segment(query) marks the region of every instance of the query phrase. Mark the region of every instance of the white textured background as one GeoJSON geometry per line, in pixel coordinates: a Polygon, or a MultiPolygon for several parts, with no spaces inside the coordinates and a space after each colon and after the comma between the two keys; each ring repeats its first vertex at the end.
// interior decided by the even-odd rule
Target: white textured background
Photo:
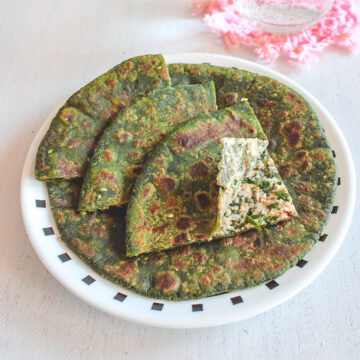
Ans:
{"type": "MultiPolygon", "coordinates": [[[[360,359],[360,234],[358,201],[350,232],[336,257],[318,279],[290,301],[268,312],[243,322],[218,328],[195,330],[170,330],[147,327],[113,318],[87,305],[71,294],[49,275],[32,250],[21,220],[19,197],[20,176],[25,155],[35,133],[49,113],[75,90],[109,68],[127,58],[145,53],[210,52],[226,54],[222,41],[206,30],[200,19],[189,17],[192,2],[183,0],[0,0],[0,245],[0,359],[98,359],[327,359],[360,359]]],[[[360,145],[360,54],[349,55],[340,51],[330,50],[321,56],[320,61],[309,66],[290,66],[283,61],[270,66],[295,80],[319,99],[335,117],[350,144],[359,180],[360,145]]],[[[251,52],[244,50],[232,54],[250,60],[255,59],[251,52]]]]}

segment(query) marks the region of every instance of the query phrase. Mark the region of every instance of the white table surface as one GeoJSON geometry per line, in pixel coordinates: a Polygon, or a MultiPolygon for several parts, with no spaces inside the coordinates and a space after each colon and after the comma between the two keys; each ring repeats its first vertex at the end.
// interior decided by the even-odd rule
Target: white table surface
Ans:
{"type": "MultiPolygon", "coordinates": [[[[37,130],[50,112],[72,92],[102,72],[129,57],[149,53],[208,52],[227,54],[222,41],[206,30],[200,18],[191,18],[191,0],[34,0],[0,0],[0,7],[0,219],[0,359],[187,359],[360,359],[360,234],[358,201],[352,225],[343,246],[325,271],[309,286],[294,298],[272,310],[246,321],[222,327],[197,330],[171,330],[148,327],[114,318],[84,303],[66,290],[46,271],[35,254],[25,233],[20,211],[19,192],[21,170],[27,150],[37,130]]],[[[320,61],[309,66],[290,66],[284,60],[270,66],[295,80],[319,99],[335,117],[350,144],[359,180],[360,141],[360,56],[331,49],[321,55],[320,61]]],[[[251,51],[240,50],[232,54],[250,60],[256,60],[251,51]]]]}

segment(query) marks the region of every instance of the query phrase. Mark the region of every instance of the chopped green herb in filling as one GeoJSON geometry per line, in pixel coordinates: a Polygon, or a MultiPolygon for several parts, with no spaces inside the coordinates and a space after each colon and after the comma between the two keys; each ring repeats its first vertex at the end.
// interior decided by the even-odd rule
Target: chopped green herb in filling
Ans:
{"type": "Polygon", "coordinates": [[[246,221],[251,224],[258,230],[260,231],[261,229],[260,225],[254,220],[254,218],[248,215],[246,215],[246,221]]]}
{"type": "Polygon", "coordinates": [[[218,221],[213,237],[228,237],[252,229],[261,230],[261,226],[265,226],[286,220],[297,215],[296,210],[286,188],[279,175],[272,159],[267,150],[268,141],[259,139],[248,139],[222,138],[222,154],[217,182],[220,187],[218,202],[218,221]]]}
{"type": "Polygon", "coordinates": [[[282,191],[274,191],[274,193],[280,197],[282,199],[286,201],[288,200],[288,195],[282,191]]]}
{"type": "Polygon", "coordinates": [[[261,189],[266,189],[270,186],[270,182],[268,181],[261,181],[260,185],[259,185],[261,189]]]}

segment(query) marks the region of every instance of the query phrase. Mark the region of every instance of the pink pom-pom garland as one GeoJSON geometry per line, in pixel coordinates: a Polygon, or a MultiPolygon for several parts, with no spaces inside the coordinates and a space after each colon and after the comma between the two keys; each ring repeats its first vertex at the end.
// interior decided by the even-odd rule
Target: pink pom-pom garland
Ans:
{"type": "Polygon", "coordinates": [[[269,62],[276,60],[280,55],[288,57],[290,63],[307,63],[318,58],[316,54],[321,52],[330,45],[340,47],[350,52],[353,51],[359,47],[359,41],[356,32],[359,22],[359,18],[350,0],[335,0],[331,8],[318,23],[296,34],[287,35],[271,34],[257,28],[253,24],[243,17],[239,15],[232,0],[194,0],[193,15],[198,15],[205,14],[204,20],[208,28],[222,35],[228,51],[232,51],[242,45],[248,45],[252,46],[259,59],[265,60],[269,62]]]}

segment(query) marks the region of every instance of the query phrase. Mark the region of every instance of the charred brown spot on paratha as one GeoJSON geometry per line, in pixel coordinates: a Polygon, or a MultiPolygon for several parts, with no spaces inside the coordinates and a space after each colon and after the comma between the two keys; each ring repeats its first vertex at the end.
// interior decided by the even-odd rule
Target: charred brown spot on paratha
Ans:
{"type": "Polygon", "coordinates": [[[151,138],[146,138],[148,139],[138,139],[134,140],[133,145],[136,148],[151,148],[151,138]]]}
{"type": "Polygon", "coordinates": [[[232,120],[228,120],[225,125],[225,131],[229,131],[230,133],[234,131],[234,132],[242,128],[247,130],[248,134],[253,135],[255,132],[255,130],[248,122],[244,121],[240,115],[233,111],[229,111],[230,119],[232,120]]]}
{"type": "Polygon", "coordinates": [[[146,185],[148,186],[145,186],[143,190],[141,196],[143,197],[141,198],[146,198],[150,195],[151,191],[151,185],[146,185]]]}
{"type": "Polygon", "coordinates": [[[194,149],[207,142],[211,140],[218,139],[223,135],[227,133],[233,133],[242,129],[246,129],[250,134],[254,134],[255,132],[254,128],[249,124],[242,119],[236,112],[229,110],[228,115],[224,122],[219,126],[214,125],[210,122],[206,122],[196,130],[188,130],[182,131],[177,134],[174,139],[175,144],[185,149],[194,149]]]}
{"type": "Polygon", "coordinates": [[[217,137],[218,129],[214,125],[210,124],[206,124],[198,130],[187,131],[183,131],[176,135],[174,141],[176,144],[185,149],[194,149],[199,146],[208,141],[217,137]]]}
{"type": "Polygon", "coordinates": [[[105,152],[104,150],[103,157],[106,162],[109,162],[113,160],[113,157],[111,151],[107,150],[105,152]]]}
{"type": "Polygon", "coordinates": [[[82,175],[83,171],[81,164],[79,162],[75,161],[68,160],[62,157],[58,157],[57,161],[57,165],[60,176],[65,179],[69,179],[78,176],[82,175]]]}
{"type": "Polygon", "coordinates": [[[134,151],[130,153],[130,159],[133,160],[137,159],[139,156],[140,155],[139,152],[136,152],[134,151]]]}
{"type": "Polygon", "coordinates": [[[75,237],[71,239],[71,244],[76,247],[76,248],[80,253],[85,255],[91,258],[95,256],[95,249],[94,249],[90,246],[85,244],[81,239],[75,237]]]}
{"type": "Polygon", "coordinates": [[[106,226],[103,224],[96,224],[90,225],[92,224],[85,224],[81,229],[81,230],[84,234],[88,234],[92,232],[98,236],[99,238],[103,238],[106,232],[106,226]]]}
{"type": "Polygon", "coordinates": [[[311,186],[306,184],[302,182],[299,182],[296,186],[297,191],[300,193],[304,194],[308,194],[312,192],[312,190],[311,186]]]}
{"type": "Polygon", "coordinates": [[[204,192],[199,192],[195,194],[195,196],[196,202],[199,208],[203,210],[207,209],[212,206],[212,202],[211,198],[208,193],[204,192]]]}
{"type": "Polygon", "coordinates": [[[310,209],[312,206],[312,202],[310,197],[303,195],[302,195],[297,198],[297,202],[306,208],[310,209]]]}
{"type": "Polygon", "coordinates": [[[290,237],[294,237],[298,235],[300,230],[299,229],[299,228],[295,226],[290,226],[292,227],[289,227],[284,231],[286,235],[290,237]]]}
{"type": "Polygon", "coordinates": [[[73,148],[75,148],[80,142],[80,140],[78,139],[74,139],[70,141],[69,141],[66,147],[70,149],[73,148]]]}
{"type": "Polygon", "coordinates": [[[297,120],[292,120],[285,123],[285,124],[281,126],[280,132],[285,138],[288,144],[291,148],[295,148],[295,149],[299,147],[301,143],[301,141],[303,126],[301,122],[297,120]]]}
{"type": "Polygon", "coordinates": [[[173,238],[173,243],[176,244],[180,244],[188,241],[188,237],[187,233],[181,233],[177,235],[173,238]]]}
{"type": "Polygon", "coordinates": [[[291,169],[292,165],[290,164],[283,164],[279,166],[278,170],[280,175],[282,179],[289,177],[291,172],[291,169]]]}
{"type": "Polygon", "coordinates": [[[99,174],[99,179],[102,180],[111,182],[116,183],[117,183],[117,179],[114,173],[111,172],[106,170],[101,170],[99,174]]]}
{"type": "Polygon", "coordinates": [[[238,98],[238,94],[233,92],[231,92],[226,94],[225,93],[224,97],[227,105],[233,105],[237,103],[238,98]]]}
{"type": "Polygon", "coordinates": [[[160,225],[153,228],[152,227],[152,231],[153,233],[162,234],[166,234],[166,228],[170,227],[169,226],[169,223],[165,223],[165,224],[160,225]]]}
{"type": "Polygon", "coordinates": [[[229,266],[232,270],[237,271],[246,270],[250,269],[253,265],[253,260],[249,258],[245,258],[241,260],[237,262],[236,262],[233,264],[229,264],[229,266]]]}
{"type": "Polygon", "coordinates": [[[120,263],[117,270],[116,275],[120,278],[126,281],[129,281],[132,276],[133,276],[136,270],[137,266],[136,261],[130,260],[122,262],[120,262],[120,263]]]}
{"type": "Polygon", "coordinates": [[[161,265],[163,264],[166,258],[166,255],[162,253],[158,252],[159,253],[154,253],[149,256],[149,258],[150,262],[154,264],[161,265]]]}
{"type": "Polygon", "coordinates": [[[194,239],[199,240],[204,240],[208,238],[205,234],[195,234],[193,235],[194,239]]]}
{"type": "Polygon", "coordinates": [[[174,191],[176,183],[175,179],[171,177],[163,176],[164,177],[159,177],[154,179],[155,186],[156,185],[157,185],[162,193],[167,194],[168,194],[174,191]]]}
{"type": "Polygon", "coordinates": [[[304,161],[308,155],[308,152],[304,150],[300,150],[295,153],[295,158],[300,161],[304,161]]]}
{"type": "Polygon", "coordinates": [[[129,132],[125,132],[121,129],[117,131],[115,135],[115,138],[117,142],[121,143],[121,142],[129,140],[132,136],[129,132]]]}
{"type": "Polygon", "coordinates": [[[155,273],[154,278],[154,284],[155,288],[160,290],[166,293],[166,292],[170,292],[175,291],[177,290],[180,284],[180,280],[176,274],[174,272],[170,271],[162,271],[164,272],[159,272],[155,273]]]}
{"type": "Polygon", "coordinates": [[[272,125],[272,114],[270,110],[262,108],[261,110],[254,110],[256,116],[260,122],[265,133],[269,133],[270,130],[272,125]]]}
{"type": "Polygon", "coordinates": [[[191,198],[192,194],[190,193],[192,192],[186,191],[183,193],[184,199],[186,199],[187,200],[191,198]]]}
{"type": "Polygon", "coordinates": [[[289,247],[283,244],[277,243],[279,244],[277,244],[269,249],[269,251],[270,255],[275,256],[280,256],[288,258],[289,256],[289,247]]]}
{"type": "Polygon", "coordinates": [[[291,113],[294,114],[301,114],[305,109],[304,105],[305,105],[304,101],[301,98],[291,91],[287,93],[287,99],[291,105],[291,113]]]}
{"type": "MultiPolygon", "coordinates": [[[[118,183],[118,179],[117,179],[115,174],[109,171],[105,171],[104,169],[100,171],[97,181],[100,183],[106,183],[109,188],[113,191],[118,191],[118,186],[117,188],[118,183]]],[[[91,201],[95,195],[95,193],[91,190],[85,195],[84,202],[91,201]]]]}
{"type": "Polygon", "coordinates": [[[199,219],[199,223],[202,225],[205,225],[206,226],[210,224],[210,220],[208,219],[201,219],[200,221],[199,219]]]}
{"type": "Polygon", "coordinates": [[[170,196],[167,201],[166,206],[168,209],[172,209],[175,208],[176,204],[176,200],[175,197],[171,196],[170,196]]]}
{"type": "Polygon", "coordinates": [[[126,171],[127,175],[132,176],[138,176],[140,175],[142,171],[143,165],[137,165],[129,167],[126,171]]]}
{"type": "Polygon", "coordinates": [[[163,168],[165,164],[164,159],[160,157],[159,158],[158,160],[157,158],[156,164],[159,168],[163,168]]]}
{"type": "Polygon", "coordinates": [[[298,164],[299,168],[303,171],[306,171],[310,169],[311,165],[311,163],[307,160],[302,161],[299,165],[298,164]]]}
{"type": "Polygon", "coordinates": [[[192,252],[192,250],[190,246],[183,246],[176,248],[171,251],[171,256],[174,257],[184,257],[191,254],[192,252]]]}
{"type": "Polygon", "coordinates": [[[177,220],[175,225],[177,229],[182,230],[186,230],[192,227],[192,222],[191,218],[187,216],[183,216],[177,220]]]}
{"type": "Polygon", "coordinates": [[[155,214],[156,212],[160,210],[160,206],[158,201],[153,201],[150,206],[150,210],[151,214],[155,214]]]}
{"type": "Polygon", "coordinates": [[[209,168],[206,164],[205,162],[201,161],[198,162],[190,166],[188,171],[191,177],[195,179],[195,178],[199,178],[208,176],[209,172],[209,168]]]}
{"type": "Polygon", "coordinates": [[[230,238],[228,238],[232,240],[227,244],[236,248],[238,248],[242,249],[246,251],[254,249],[255,245],[259,238],[258,234],[254,231],[249,231],[249,232],[230,238]]]}
{"type": "Polygon", "coordinates": [[[209,276],[205,275],[203,275],[200,280],[201,285],[205,287],[209,286],[211,284],[211,280],[209,276]]]}
{"type": "Polygon", "coordinates": [[[263,246],[263,242],[261,238],[259,237],[257,237],[253,243],[254,247],[257,248],[261,248],[263,246]]]}
{"type": "Polygon", "coordinates": [[[325,160],[326,156],[326,154],[321,150],[316,150],[311,152],[311,156],[314,161],[321,162],[325,160]]]}
{"type": "Polygon", "coordinates": [[[315,208],[314,213],[319,219],[323,220],[326,218],[326,214],[323,211],[316,209],[315,208]]]}
{"type": "Polygon", "coordinates": [[[180,270],[185,270],[188,266],[189,265],[188,262],[184,261],[180,259],[178,259],[174,261],[172,265],[174,266],[175,270],[179,271],[180,270]]]}
{"type": "Polygon", "coordinates": [[[198,251],[194,251],[193,256],[196,262],[200,264],[205,264],[207,259],[207,256],[205,252],[200,250],[198,251]]]}
{"type": "Polygon", "coordinates": [[[108,79],[106,82],[106,83],[110,88],[114,88],[115,86],[115,80],[113,79],[108,79]]]}

